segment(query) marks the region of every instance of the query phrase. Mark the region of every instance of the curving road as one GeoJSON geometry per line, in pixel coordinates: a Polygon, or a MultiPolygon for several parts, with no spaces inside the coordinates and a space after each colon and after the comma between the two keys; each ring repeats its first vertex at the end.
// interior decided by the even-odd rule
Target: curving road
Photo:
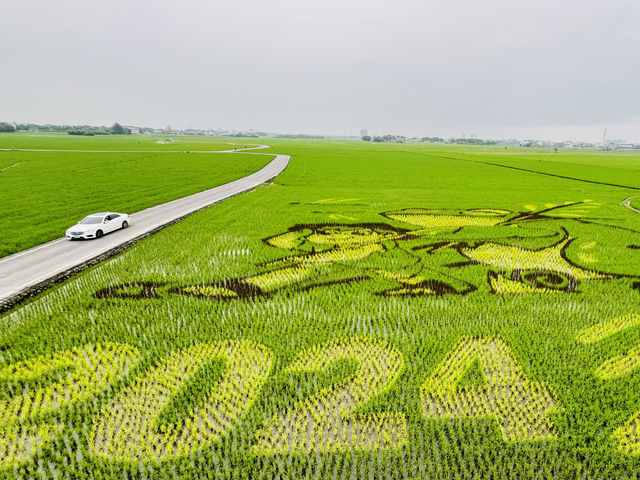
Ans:
{"type": "Polygon", "coordinates": [[[621,203],[621,205],[626,208],[636,213],[640,213],[640,209],[638,209],[634,207],[631,205],[631,201],[634,197],[634,196],[624,199],[621,203]]]}
{"type": "MultiPolygon", "coordinates": [[[[87,241],[70,241],[65,238],[60,238],[33,248],[0,259],[0,311],[4,310],[28,296],[44,289],[56,281],[113,255],[139,240],[199,210],[226,199],[254,188],[274,178],[286,168],[290,159],[289,155],[276,155],[273,160],[257,172],[229,183],[185,197],[155,206],[132,214],[131,226],[127,229],[115,231],[99,239],[87,241]]],[[[232,153],[269,147],[259,146],[245,149],[218,151],[205,153],[232,153]]],[[[263,153],[253,153],[257,155],[274,155],[263,153]]]]}

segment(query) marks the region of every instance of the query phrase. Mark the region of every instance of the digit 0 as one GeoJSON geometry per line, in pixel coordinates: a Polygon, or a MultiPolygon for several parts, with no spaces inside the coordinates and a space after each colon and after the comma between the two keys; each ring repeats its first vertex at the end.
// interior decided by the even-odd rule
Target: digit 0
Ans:
{"type": "Polygon", "coordinates": [[[91,433],[90,448],[94,454],[109,460],[121,461],[144,460],[165,460],[189,455],[229,433],[236,424],[248,411],[269,374],[273,361],[273,353],[265,347],[248,341],[229,340],[210,344],[197,344],[171,354],[141,377],[134,380],[132,385],[124,390],[103,409],[91,433]],[[190,410],[185,420],[167,423],[161,421],[161,415],[182,387],[200,371],[218,358],[224,362],[223,372],[220,379],[204,400],[190,410]]]}

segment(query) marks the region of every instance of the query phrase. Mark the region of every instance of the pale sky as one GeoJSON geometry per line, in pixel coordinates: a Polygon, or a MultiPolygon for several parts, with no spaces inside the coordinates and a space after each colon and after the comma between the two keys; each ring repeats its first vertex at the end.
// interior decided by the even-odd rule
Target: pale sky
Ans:
{"type": "Polygon", "coordinates": [[[640,142],[640,0],[231,0],[56,0],[21,0],[3,3],[1,17],[0,121],[109,125],[115,122],[152,127],[250,129],[278,132],[358,135],[362,128],[371,133],[450,137],[474,134],[481,138],[543,138],[599,141],[606,126],[608,137],[640,142]]]}

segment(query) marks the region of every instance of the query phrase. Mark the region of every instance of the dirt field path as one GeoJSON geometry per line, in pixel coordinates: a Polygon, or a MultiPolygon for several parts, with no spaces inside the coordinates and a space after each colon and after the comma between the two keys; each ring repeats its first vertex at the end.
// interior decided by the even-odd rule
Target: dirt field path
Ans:
{"type": "Polygon", "coordinates": [[[636,197],[632,196],[625,199],[621,202],[621,205],[626,208],[636,213],[640,213],[640,209],[638,209],[632,206],[630,202],[634,198],[636,197]]]}

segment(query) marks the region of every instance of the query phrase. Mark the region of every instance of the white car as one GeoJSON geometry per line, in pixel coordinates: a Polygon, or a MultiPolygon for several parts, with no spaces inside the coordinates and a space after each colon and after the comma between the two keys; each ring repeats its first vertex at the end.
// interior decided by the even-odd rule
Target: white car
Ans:
{"type": "Polygon", "coordinates": [[[82,239],[99,238],[108,233],[117,229],[129,227],[130,222],[130,218],[127,214],[112,212],[103,212],[90,215],[81,220],[74,226],[66,230],[66,237],[71,240],[76,239],[82,239]]]}

